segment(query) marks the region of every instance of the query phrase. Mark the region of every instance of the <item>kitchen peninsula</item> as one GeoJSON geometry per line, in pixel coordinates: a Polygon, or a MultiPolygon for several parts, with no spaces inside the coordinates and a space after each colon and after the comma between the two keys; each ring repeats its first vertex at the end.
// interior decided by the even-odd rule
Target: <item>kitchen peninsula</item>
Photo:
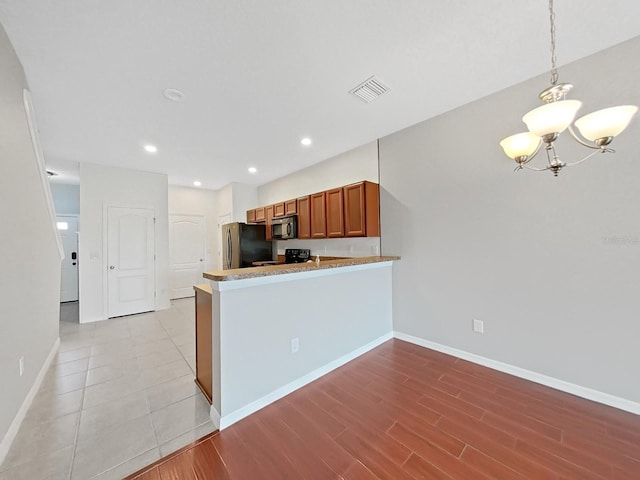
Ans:
{"type": "Polygon", "coordinates": [[[212,391],[211,419],[222,429],[349,361],[392,337],[392,263],[400,257],[365,257],[286,265],[279,265],[207,272],[203,274],[211,286],[212,391]]]}

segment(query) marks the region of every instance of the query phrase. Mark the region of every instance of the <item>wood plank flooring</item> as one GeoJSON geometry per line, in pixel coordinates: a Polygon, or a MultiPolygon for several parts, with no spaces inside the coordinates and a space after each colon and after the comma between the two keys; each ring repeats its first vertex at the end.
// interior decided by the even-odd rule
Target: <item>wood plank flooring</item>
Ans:
{"type": "Polygon", "coordinates": [[[466,480],[507,479],[601,479],[640,480],[640,417],[398,340],[392,340],[243,420],[129,477],[138,480],[208,479],[243,480],[275,479],[346,480],[383,479],[462,479],[466,480]]]}

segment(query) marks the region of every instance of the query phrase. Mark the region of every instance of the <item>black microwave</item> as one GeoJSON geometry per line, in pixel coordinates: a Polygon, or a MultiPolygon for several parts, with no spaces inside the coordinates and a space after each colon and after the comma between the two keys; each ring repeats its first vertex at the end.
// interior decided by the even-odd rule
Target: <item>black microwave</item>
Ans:
{"type": "Polygon", "coordinates": [[[292,239],[297,237],[297,217],[295,216],[282,217],[284,218],[273,219],[271,225],[271,235],[273,239],[292,239]]]}

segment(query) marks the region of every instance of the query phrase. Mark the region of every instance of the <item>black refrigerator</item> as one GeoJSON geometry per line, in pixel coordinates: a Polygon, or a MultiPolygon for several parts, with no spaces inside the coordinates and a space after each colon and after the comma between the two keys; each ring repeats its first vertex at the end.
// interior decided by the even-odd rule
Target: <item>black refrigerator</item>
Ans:
{"type": "Polygon", "coordinates": [[[248,224],[237,222],[222,225],[222,234],[223,270],[246,267],[251,267],[253,262],[262,261],[269,261],[273,260],[273,249],[272,242],[266,240],[266,229],[265,225],[248,224]]]}

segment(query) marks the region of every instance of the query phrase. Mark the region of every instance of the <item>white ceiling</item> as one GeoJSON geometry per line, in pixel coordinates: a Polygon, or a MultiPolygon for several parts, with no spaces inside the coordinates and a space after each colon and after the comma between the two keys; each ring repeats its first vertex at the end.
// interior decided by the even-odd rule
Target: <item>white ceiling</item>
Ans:
{"type": "MultiPolygon", "coordinates": [[[[547,1],[541,0],[132,0],[0,0],[0,18],[26,70],[38,118],[43,146],[49,169],[77,171],[77,162],[90,162],[169,174],[169,183],[187,185],[199,178],[207,188],[218,188],[230,182],[262,184],[549,70],[547,1]],[[368,105],[348,94],[348,90],[375,73],[392,90],[368,105]],[[172,102],[163,97],[164,88],[177,88],[186,94],[182,103],[172,102]],[[153,156],[142,151],[144,143],[154,143],[160,151],[153,156]],[[299,142],[304,135],[314,138],[312,147],[302,147],[299,142]],[[246,172],[249,165],[259,168],[255,176],[246,172]]],[[[640,2],[636,0],[568,0],[556,2],[558,63],[570,62],[640,34],[640,2]]],[[[560,81],[586,82],[589,78],[564,79],[560,68],[560,81]]],[[[531,94],[531,107],[535,106],[537,91],[531,94]]]]}

